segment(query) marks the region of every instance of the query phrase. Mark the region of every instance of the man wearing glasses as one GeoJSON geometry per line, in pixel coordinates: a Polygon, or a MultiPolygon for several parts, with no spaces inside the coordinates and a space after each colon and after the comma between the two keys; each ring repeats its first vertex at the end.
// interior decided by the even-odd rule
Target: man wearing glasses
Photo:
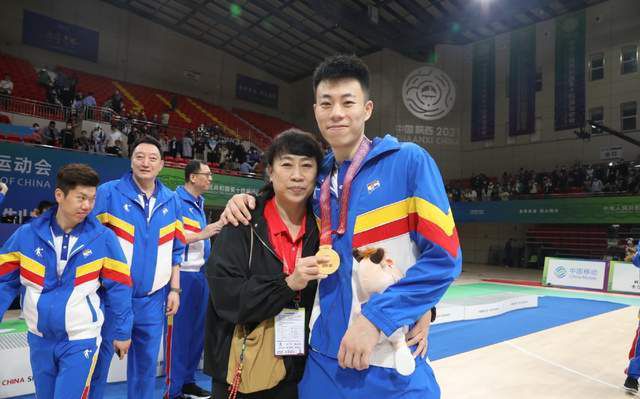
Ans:
{"type": "Polygon", "coordinates": [[[165,399],[184,398],[209,398],[212,394],[195,384],[195,371],[202,355],[204,339],[204,324],[209,292],[206,278],[202,267],[206,262],[210,254],[211,245],[210,238],[218,233],[223,225],[220,221],[208,224],[204,206],[204,193],[210,189],[212,178],[211,170],[207,164],[198,160],[193,160],[185,167],[185,185],[176,187],[176,193],[180,199],[187,245],[180,265],[181,308],[173,318],[168,319],[166,331],[166,390],[165,399]]]}

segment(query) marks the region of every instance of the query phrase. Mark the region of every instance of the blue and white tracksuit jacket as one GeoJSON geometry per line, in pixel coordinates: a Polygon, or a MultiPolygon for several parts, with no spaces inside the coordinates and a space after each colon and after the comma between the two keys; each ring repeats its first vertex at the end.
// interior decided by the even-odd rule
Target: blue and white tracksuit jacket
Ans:
{"type": "Polygon", "coordinates": [[[149,295],[166,286],[170,279],[172,266],[180,264],[185,245],[180,202],[177,196],[157,179],[156,184],[155,199],[152,209],[145,207],[145,202],[139,189],[133,180],[132,173],[128,172],[120,179],[104,183],[98,187],[97,198],[93,213],[103,224],[112,229],[117,236],[131,269],[131,275],[133,282],[133,298],[149,295]]]}
{"type": "Polygon", "coordinates": [[[101,339],[101,327],[106,320],[116,325],[113,335],[114,339],[125,340],[130,338],[132,323],[131,296],[131,279],[128,265],[114,233],[90,217],[77,226],[71,234],[78,234],[75,244],[69,249],[66,264],[60,276],[57,269],[58,257],[55,247],[52,227],[57,210],[56,206],[28,224],[21,226],[0,249],[0,319],[20,290],[22,294],[22,309],[29,332],[28,336],[31,363],[38,398],[86,398],[101,339]],[[100,287],[103,292],[104,299],[109,305],[106,309],[97,292],[100,287]]]}
{"type": "MultiPolygon", "coordinates": [[[[382,397],[410,399],[415,398],[427,399],[440,398],[439,389],[429,365],[422,359],[416,359],[416,372],[405,378],[393,368],[393,348],[389,342],[378,343],[370,357],[371,367],[365,372],[338,368],[337,358],[340,342],[361,306],[361,313],[387,336],[404,327],[411,327],[423,314],[436,305],[461,270],[461,251],[453,217],[440,173],[434,161],[424,149],[412,143],[402,143],[388,135],[383,138],[375,138],[362,166],[353,180],[349,202],[346,234],[333,236],[333,248],[340,254],[341,264],[338,271],[320,282],[311,319],[310,353],[303,379],[299,386],[300,396],[305,399],[382,397]],[[365,247],[382,247],[406,276],[379,294],[375,294],[365,303],[359,305],[357,295],[357,278],[358,262],[353,258],[352,249],[365,247]]],[[[319,201],[320,187],[325,178],[331,178],[331,205],[333,230],[339,223],[339,193],[349,161],[344,162],[333,174],[335,159],[330,153],[322,164],[313,200],[316,215],[320,216],[319,201]]]]}
{"type": "MultiPolygon", "coordinates": [[[[627,370],[627,374],[632,377],[637,379],[640,378],[640,347],[639,343],[640,337],[640,320],[635,335],[635,336],[630,349],[629,356],[630,361],[627,370]]],[[[636,253],[632,259],[632,263],[637,267],[640,268],[640,248],[636,253]]],[[[639,314],[639,320],[640,318],[640,312],[639,314]]]]}
{"type": "MultiPolygon", "coordinates": [[[[129,398],[144,399],[153,397],[154,393],[156,362],[160,347],[165,316],[166,287],[170,280],[173,265],[180,265],[185,245],[180,201],[176,195],[157,179],[155,191],[151,198],[146,198],[133,180],[132,172],[128,172],[121,178],[98,186],[96,203],[93,213],[98,220],[114,231],[130,266],[133,285],[133,320],[132,345],[128,355],[127,377],[129,398]]],[[[103,397],[109,365],[113,356],[113,347],[104,342],[100,350],[101,354],[94,375],[90,397],[98,399],[103,397]]],[[[103,333],[105,339],[111,335],[112,327],[106,323],[103,333]]]]}
{"type": "MultiPolygon", "coordinates": [[[[204,326],[205,316],[209,295],[208,285],[202,268],[211,253],[211,243],[208,239],[187,244],[181,264],[180,283],[182,290],[180,308],[167,327],[166,348],[166,372],[167,392],[165,397],[174,398],[179,396],[183,385],[195,382],[195,371],[202,355],[204,340],[204,326]]],[[[204,198],[200,196],[196,198],[182,186],[178,186],[175,191],[181,201],[184,228],[185,232],[200,233],[207,224],[207,220],[204,208],[204,198]]]]}

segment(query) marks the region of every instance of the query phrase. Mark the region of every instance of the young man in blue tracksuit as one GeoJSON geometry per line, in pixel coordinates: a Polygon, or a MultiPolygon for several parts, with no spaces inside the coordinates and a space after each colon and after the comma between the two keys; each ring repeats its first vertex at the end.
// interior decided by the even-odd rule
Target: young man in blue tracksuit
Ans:
{"type": "MultiPolygon", "coordinates": [[[[369,97],[369,71],[365,64],[354,56],[337,55],[325,59],[314,72],[313,83],[315,98],[314,111],[320,132],[332,148],[320,168],[313,199],[314,211],[321,220],[322,234],[320,245],[330,247],[339,254],[340,262],[338,270],[320,282],[310,323],[310,349],[303,378],[299,385],[299,396],[303,399],[361,399],[375,398],[398,399],[440,399],[440,390],[430,366],[422,357],[415,358],[415,370],[409,375],[401,375],[394,367],[394,349],[388,340],[378,344],[381,331],[387,338],[402,328],[410,327],[408,345],[424,340],[430,314],[429,310],[436,305],[461,270],[462,257],[456,228],[438,167],[427,151],[412,143],[401,143],[390,135],[370,141],[365,135],[365,122],[372,116],[373,104],[369,97]],[[366,303],[358,303],[358,263],[353,256],[353,248],[382,248],[405,276],[381,293],[373,295],[366,303]]],[[[243,204],[252,202],[248,197],[234,199],[222,218],[245,223],[249,214],[243,204]]]]}
{"type": "Polygon", "coordinates": [[[212,173],[207,164],[196,160],[190,162],[185,168],[185,185],[177,187],[176,192],[181,201],[184,228],[187,245],[182,259],[180,271],[181,305],[171,324],[167,325],[166,354],[166,374],[167,390],[165,395],[166,399],[183,398],[209,398],[212,394],[195,384],[195,371],[202,355],[204,340],[204,323],[209,294],[207,281],[202,267],[210,255],[211,245],[210,238],[218,233],[222,226],[220,222],[208,224],[204,206],[204,193],[211,187],[212,173]]]}
{"type": "MultiPolygon", "coordinates": [[[[133,284],[133,296],[132,300],[133,318],[132,341],[127,364],[127,381],[128,399],[152,399],[154,394],[157,361],[166,316],[172,316],[177,312],[180,299],[180,283],[179,266],[185,246],[180,199],[157,179],[163,164],[160,142],[148,135],[132,146],[131,170],[120,179],[108,182],[98,187],[97,200],[93,214],[105,225],[112,229],[116,235],[130,267],[133,284]]],[[[114,353],[111,346],[102,344],[98,362],[94,375],[90,397],[99,399],[103,397],[109,366],[114,353]]],[[[115,326],[107,322],[103,329],[103,336],[110,337],[115,326]]]]}
{"type": "Polygon", "coordinates": [[[131,306],[131,278],[126,260],[114,233],[100,224],[96,219],[88,216],[93,207],[99,178],[95,171],[85,164],[69,164],[58,171],[55,193],[57,206],[17,230],[0,249],[0,320],[19,291],[22,295],[22,309],[27,326],[30,357],[37,397],[41,399],[87,398],[93,369],[98,356],[101,339],[101,327],[105,321],[116,326],[110,338],[102,338],[102,342],[116,349],[123,357],[129,349],[132,319],[131,306]],[[102,287],[106,308],[97,292],[102,287]]]}
{"type": "MultiPolygon", "coordinates": [[[[629,355],[630,362],[626,371],[627,377],[624,383],[624,388],[628,391],[634,394],[638,392],[638,378],[640,378],[640,347],[639,343],[640,337],[640,322],[639,322],[629,355]]],[[[640,268],[640,245],[637,245],[636,252],[632,259],[632,263],[637,267],[640,268]]],[[[639,317],[640,319],[640,312],[639,317]]]]}

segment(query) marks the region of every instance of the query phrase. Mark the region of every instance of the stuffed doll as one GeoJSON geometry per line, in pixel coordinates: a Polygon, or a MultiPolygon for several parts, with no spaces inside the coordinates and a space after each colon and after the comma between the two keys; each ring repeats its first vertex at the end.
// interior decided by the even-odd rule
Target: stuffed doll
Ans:
{"type": "MultiPolygon", "coordinates": [[[[353,249],[354,258],[359,262],[357,270],[357,283],[358,303],[361,304],[367,302],[372,294],[381,292],[404,277],[404,273],[399,268],[395,267],[392,259],[386,256],[384,249],[380,248],[367,248],[363,249],[353,249]]],[[[405,336],[408,328],[404,327],[397,330],[387,338],[381,331],[379,341],[388,340],[392,343],[394,350],[394,362],[396,370],[402,375],[409,376],[415,371],[415,361],[407,344],[405,336]]],[[[360,309],[357,309],[357,313],[360,314],[360,309]]]]}

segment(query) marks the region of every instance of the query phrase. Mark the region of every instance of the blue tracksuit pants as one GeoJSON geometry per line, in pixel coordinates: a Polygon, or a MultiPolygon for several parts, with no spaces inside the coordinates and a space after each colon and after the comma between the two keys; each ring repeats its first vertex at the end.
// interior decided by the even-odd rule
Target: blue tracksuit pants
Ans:
{"type": "Polygon", "coordinates": [[[414,373],[409,376],[402,376],[393,369],[371,366],[367,370],[359,371],[352,369],[343,369],[339,367],[337,359],[325,356],[310,349],[302,381],[298,385],[299,399],[369,399],[374,398],[397,399],[440,399],[440,390],[430,366],[424,361],[417,361],[414,373]]]}
{"type": "Polygon", "coordinates": [[[204,272],[194,272],[180,271],[180,285],[182,291],[179,310],[173,318],[173,323],[169,323],[165,329],[166,333],[165,345],[166,379],[168,395],[165,393],[165,398],[175,398],[181,394],[183,385],[195,382],[195,372],[202,355],[204,339],[204,325],[209,293],[208,286],[204,272]]]}
{"type": "Polygon", "coordinates": [[[70,341],[66,339],[62,340],[42,338],[32,333],[28,333],[28,340],[30,351],[30,361],[34,379],[37,399],[65,399],[74,398],[83,399],[87,398],[92,372],[98,357],[98,349],[100,338],[87,339],[70,341]]]}
{"type": "MultiPolygon", "coordinates": [[[[640,335],[640,322],[639,322],[634,339],[631,346],[629,354],[629,365],[627,371],[628,376],[632,377],[637,379],[640,378],[640,347],[639,343],[640,335]]],[[[640,312],[639,317],[640,319],[640,312]]]]}
{"type": "MultiPolygon", "coordinates": [[[[165,305],[167,293],[163,288],[148,296],[139,298],[132,298],[133,321],[132,338],[132,344],[128,353],[127,366],[127,398],[132,399],[154,399],[154,393],[158,354],[160,349],[165,319],[165,305]]],[[[114,354],[112,326],[106,321],[103,330],[103,340],[98,361],[92,382],[90,399],[103,399],[109,367],[114,354]]]]}

